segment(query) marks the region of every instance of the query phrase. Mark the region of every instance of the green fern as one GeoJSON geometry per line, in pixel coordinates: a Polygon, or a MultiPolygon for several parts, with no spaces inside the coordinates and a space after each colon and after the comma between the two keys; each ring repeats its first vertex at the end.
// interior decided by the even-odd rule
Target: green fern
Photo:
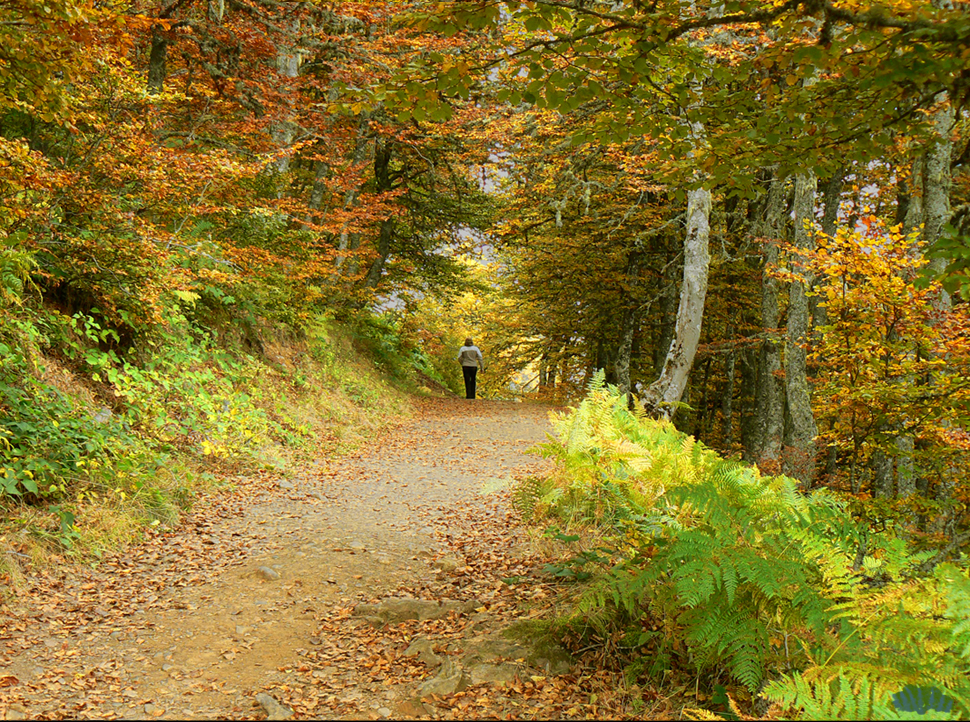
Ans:
{"type": "MultiPolygon", "coordinates": [[[[765,679],[794,669],[799,671],[773,683],[774,699],[808,717],[898,717],[889,696],[906,685],[936,685],[965,709],[970,709],[970,584],[965,571],[942,565],[932,579],[920,578],[915,572],[928,555],[915,553],[889,529],[876,533],[852,517],[843,501],[827,491],[804,495],[789,477],[762,477],[757,470],[724,459],[664,421],[656,422],[628,409],[625,397],[596,378],[578,408],[555,419],[557,434],[541,451],[559,465],[537,507],[537,514],[597,523],[614,541],[614,566],[593,580],[577,598],[575,623],[588,626],[590,618],[607,639],[603,624],[629,625],[631,639],[640,639],[637,618],[663,620],[667,645],[677,636],[700,671],[727,673],[754,692],[765,679]]],[[[656,668],[633,661],[633,669],[656,668]]]]}
{"type": "MultiPolygon", "coordinates": [[[[788,709],[798,709],[800,719],[858,720],[871,719],[878,720],[912,720],[916,715],[911,711],[898,710],[892,700],[892,694],[898,689],[875,682],[867,675],[852,674],[851,670],[840,667],[829,670],[826,674],[809,677],[799,673],[771,682],[763,691],[766,697],[788,709]]],[[[951,720],[962,719],[957,709],[947,712],[930,709],[917,716],[922,720],[951,720]]]]}

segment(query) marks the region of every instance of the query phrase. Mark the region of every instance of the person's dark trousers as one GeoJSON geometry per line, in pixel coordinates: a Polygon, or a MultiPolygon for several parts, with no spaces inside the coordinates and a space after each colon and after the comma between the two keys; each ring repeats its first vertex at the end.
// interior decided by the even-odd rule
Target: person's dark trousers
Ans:
{"type": "Polygon", "coordinates": [[[476,381],[477,367],[469,366],[462,366],[466,393],[466,399],[476,399],[476,381]]]}

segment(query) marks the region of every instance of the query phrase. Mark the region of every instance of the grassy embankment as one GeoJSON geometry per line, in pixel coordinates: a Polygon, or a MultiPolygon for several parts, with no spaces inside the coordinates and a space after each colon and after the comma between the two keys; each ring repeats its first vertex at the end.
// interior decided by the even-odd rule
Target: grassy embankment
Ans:
{"type": "Polygon", "coordinates": [[[319,318],[299,332],[277,325],[228,322],[205,329],[176,312],[152,333],[133,340],[120,337],[96,312],[67,316],[51,310],[20,311],[5,316],[0,335],[0,577],[14,586],[23,568],[63,556],[86,562],[136,541],[147,525],[174,525],[195,499],[243,474],[270,473],[286,476],[304,461],[335,455],[364,443],[379,429],[400,422],[411,413],[411,393],[439,393],[442,388],[415,367],[434,373],[430,360],[417,358],[388,324],[374,318],[344,324],[319,318]]]}

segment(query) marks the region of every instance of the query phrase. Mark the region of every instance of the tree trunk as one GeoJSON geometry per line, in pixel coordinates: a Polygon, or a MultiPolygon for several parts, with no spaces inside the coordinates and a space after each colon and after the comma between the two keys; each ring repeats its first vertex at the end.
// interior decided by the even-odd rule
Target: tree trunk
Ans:
{"type": "Polygon", "coordinates": [[[786,207],[783,178],[778,177],[777,170],[770,182],[763,223],[757,227],[755,234],[767,239],[762,284],[761,304],[764,339],[761,347],[758,369],[757,400],[757,449],[755,454],[758,465],[773,473],[779,470],[784,429],[784,392],[782,379],[781,346],[777,338],[780,321],[779,298],[779,281],[770,275],[769,269],[778,265],[779,248],[782,232],[782,218],[786,207]]]}
{"type": "MultiPolygon", "coordinates": [[[[936,100],[944,105],[935,113],[934,122],[937,137],[926,153],[923,169],[924,226],[923,231],[923,240],[927,247],[939,240],[951,214],[950,207],[952,141],[950,136],[954,123],[954,110],[945,93],[940,93],[936,100]]],[[[941,290],[937,306],[938,310],[949,310],[952,305],[949,294],[941,290]]],[[[931,271],[939,271],[946,267],[947,259],[937,258],[930,262],[931,271]]]]}
{"type": "MultiPolygon", "coordinates": [[[[786,346],[786,393],[791,422],[789,443],[783,454],[783,472],[801,481],[804,487],[810,486],[815,474],[815,439],[817,431],[812,409],[807,370],[807,352],[810,315],[807,291],[811,283],[811,279],[791,281],[789,289],[789,301],[786,346]]],[[[794,206],[794,246],[799,249],[809,249],[812,245],[811,231],[805,226],[813,220],[817,179],[813,171],[796,176],[794,206]]],[[[792,267],[798,269],[802,264],[799,259],[793,258],[792,267]]]]}
{"type": "MultiPolygon", "coordinates": [[[[277,56],[277,69],[285,78],[297,78],[299,74],[300,60],[300,52],[292,47],[281,49],[277,56]]],[[[271,131],[274,140],[278,147],[285,148],[291,145],[296,133],[296,128],[292,120],[284,120],[274,126],[271,131]]],[[[290,154],[284,154],[274,163],[277,173],[282,174],[288,170],[290,162],[290,154]]],[[[292,25],[293,39],[297,37],[300,28],[299,21],[294,21],[292,25]]]]}
{"type": "Polygon", "coordinates": [[[389,256],[396,223],[394,218],[392,217],[382,221],[380,227],[377,250],[378,256],[369,268],[364,284],[365,287],[373,289],[377,287],[382,277],[384,267],[389,256]]]}
{"type": "MultiPolygon", "coordinates": [[[[364,286],[371,289],[376,288],[381,279],[383,270],[390,253],[396,224],[394,216],[381,220],[377,248],[377,257],[369,268],[364,282],[364,286]]],[[[374,171],[375,175],[376,190],[380,193],[391,190],[390,165],[394,150],[390,144],[378,141],[375,145],[374,171]]]]}
{"type": "MultiPolygon", "coordinates": [[[[893,459],[881,446],[873,450],[870,462],[873,474],[872,493],[875,498],[891,498],[894,493],[894,468],[893,459]]],[[[886,429],[886,424],[883,420],[876,424],[875,431],[878,437],[884,436],[886,429]]],[[[882,438],[877,439],[882,442],[882,438]]]]}
{"type": "Polygon", "coordinates": [[[620,332],[620,341],[618,346],[614,368],[618,387],[621,392],[627,395],[628,403],[633,403],[630,375],[630,368],[633,339],[638,326],[639,318],[638,308],[636,306],[638,300],[636,291],[639,285],[639,259],[634,252],[630,257],[627,270],[627,276],[630,280],[631,294],[628,305],[623,314],[620,332]]]}
{"type": "Polygon", "coordinates": [[[751,346],[742,350],[740,356],[740,373],[741,377],[740,388],[740,398],[743,402],[740,406],[740,428],[741,442],[744,449],[744,460],[748,463],[757,463],[758,457],[760,440],[759,433],[759,420],[756,400],[759,393],[758,374],[760,351],[751,346]]]}
{"type": "MultiPolygon", "coordinates": [[[[359,234],[352,233],[349,228],[349,221],[346,221],[340,233],[338,241],[338,251],[335,263],[338,275],[347,259],[347,251],[356,248],[359,244],[359,234]]],[[[356,166],[362,163],[366,157],[369,144],[367,136],[369,125],[369,117],[368,113],[362,113],[359,120],[354,152],[352,158],[352,165],[356,166]]],[[[359,188],[351,186],[345,193],[343,207],[346,212],[355,204],[359,188]]]]}
{"type": "MultiPolygon", "coordinates": [[[[326,163],[322,161],[316,161],[314,180],[309,197],[308,206],[312,211],[321,211],[327,188],[326,181],[330,178],[331,172],[330,166],[326,163]]],[[[311,220],[308,216],[308,221],[311,220]]]]}
{"type": "MultiPolygon", "coordinates": [[[[952,142],[951,135],[955,120],[953,106],[945,92],[937,95],[936,102],[941,104],[934,117],[936,136],[925,156],[923,181],[924,203],[924,218],[923,239],[927,248],[939,240],[951,216],[950,205],[952,142]]],[[[942,475],[941,483],[937,485],[934,497],[939,501],[950,501],[953,497],[957,481],[957,469],[947,468],[942,475]]],[[[947,292],[940,288],[933,304],[936,311],[946,313],[952,309],[952,300],[947,292]]],[[[947,511],[933,523],[937,531],[950,529],[953,511],[947,511]]],[[[948,263],[946,258],[936,258],[929,265],[931,271],[942,271],[948,263]]]]}
{"type": "MultiPolygon", "coordinates": [[[[721,405],[722,421],[722,444],[726,450],[733,444],[734,428],[734,407],[733,402],[735,390],[735,379],[736,351],[732,349],[725,358],[725,380],[722,395],[721,405]]],[[[728,334],[733,337],[734,333],[733,327],[729,327],[728,334]]]]}
{"type": "Polygon", "coordinates": [[[700,337],[708,279],[710,259],[709,251],[710,217],[712,200],[710,191],[702,187],[688,192],[687,227],[684,248],[684,271],[673,341],[670,345],[660,376],[647,391],[644,401],[646,407],[653,413],[665,418],[672,418],[686,387],[700,337]]]}
{"type": "Polygon", "coordinates": [[[159,94],[163,89],[166,77],[167,40],[162,34],[161,28],[155,27],[152,34],[152,43],[149,61],[147,84],[147,88],[150,94],[159,94]]]}
{"type": "Polygon", "coordinates": [[[208,0],[207,12],[210,22],[217,24],[221,24],[224,16],[225,8],[225,0],[208,0]]]}

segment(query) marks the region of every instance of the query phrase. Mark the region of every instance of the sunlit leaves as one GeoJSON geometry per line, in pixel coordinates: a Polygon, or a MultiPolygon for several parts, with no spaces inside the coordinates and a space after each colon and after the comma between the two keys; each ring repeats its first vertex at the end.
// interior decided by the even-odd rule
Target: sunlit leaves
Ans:
{"type": "Polygon", "coordinates": [[[840,230],[835,238],[819,237],[817,250],[807,253],[807,268],[818,277],[819,300],[828,314],[828,324],[820,329],[821,339],[813,354],[820,369],[816,389],[817,410],[829,441],[851,452],[869,454],[877,448],[894,454],[895,436],[902,433],[915,435],[921,463],[943,469],[943,459],[952,458],[960,446],[947,429],[950,424],[962,424],[970,411],[970,343],[966,342],[970,319],[965,305],[942,311],[938,302],[939,286],[916,283],[923,261],[918,242],[870,217],[865,219],[865,230],[840,230]]]}

